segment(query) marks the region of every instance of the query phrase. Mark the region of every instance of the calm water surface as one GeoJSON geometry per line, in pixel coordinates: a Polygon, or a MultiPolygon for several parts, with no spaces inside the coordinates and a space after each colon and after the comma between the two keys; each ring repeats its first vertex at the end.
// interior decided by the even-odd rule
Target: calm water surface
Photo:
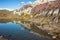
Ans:
{"type": "Polygon", "coordinates": [[[15,23],[10,22],[4,23],[5,22],[1,23],[0,24],[0,35],[1,35],[8,39],[13,40],[48,40],[48,39],[40,37],[36,35],[31,33],[27,30],[25,29],[20,25],[15,23]]]}

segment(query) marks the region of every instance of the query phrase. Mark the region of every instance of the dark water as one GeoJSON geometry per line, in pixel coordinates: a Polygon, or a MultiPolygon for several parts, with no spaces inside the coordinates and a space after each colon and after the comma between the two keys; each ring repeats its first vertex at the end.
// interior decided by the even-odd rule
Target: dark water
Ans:
{"type": "Polygon", "coordinates": [[[22,27],[21,25],[10,22],[6,22],[8,23],[0,23],[0,35],[1,35],[8,39],[15,40],[48,40],[50,39],[43,38],[31,33],[27,30],[22,27]]]}

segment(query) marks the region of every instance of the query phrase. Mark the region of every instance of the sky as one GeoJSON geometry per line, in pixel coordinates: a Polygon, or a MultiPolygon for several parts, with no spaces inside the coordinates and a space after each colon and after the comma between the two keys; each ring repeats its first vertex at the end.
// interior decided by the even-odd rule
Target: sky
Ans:
{"type": "Polygon", "coordinates": [[[9,9],[16,9],[22,7],[22,6],[35,1],[36,0],[0,0],[0,9],[6,9],[4,8],[9,9]]]}

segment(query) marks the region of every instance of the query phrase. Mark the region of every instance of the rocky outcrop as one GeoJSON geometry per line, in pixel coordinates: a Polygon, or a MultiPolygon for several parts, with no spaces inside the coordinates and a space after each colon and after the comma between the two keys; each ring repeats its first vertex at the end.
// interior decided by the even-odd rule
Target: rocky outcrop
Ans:
{"type": "Polygon", "coordinates": [[[60,18],[60,0],[54,0],[56,1],[52,1],[42,4],[38,5],[33,8],[32,7],[31,14],[33,17],[33,23],[36,24],[36,28],[37,27],[42,30],[47,32],[48,35],[51,35],[52,38],[56,40],[56,39],[60,39],[60,20],[59,22],[60,18]],[[39,25],[37,25],[37,24],[38,24],[39,25]]]}
{"type": "Polygon", "coordinates": [[[28,4],[23,6],[19,9],[17,9],[13,11],[14,13],[15,14],[21,15],[20,16],[28,13],[29,15],[30,13],[30,12],[33,6],[30,4],[28,4]]]}
{"type": "Polygon", "coordinates": [[[46,10],[50,10],[54,9],[55,11],[56,8],[60,8],[60,0],[54,0],[56,1],[52,1],[42,4],[38,5],[33,8],[32,7],[31,14],[35,15],[33,14],[37,14],[45,10],[46,12],[46,10]]]}

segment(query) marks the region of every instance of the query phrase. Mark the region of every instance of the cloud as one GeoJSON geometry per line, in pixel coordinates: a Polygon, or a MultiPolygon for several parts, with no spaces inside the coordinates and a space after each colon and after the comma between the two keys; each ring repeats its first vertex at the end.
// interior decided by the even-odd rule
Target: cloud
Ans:
{"type": "Polygon", "coordinates": [[[0,8],[0,10],[6,10],[13,11],[15,9],[4,8],[0,8]]]}
{"type": "Polygon", "coordinates": [[[26,2],[22,2],[20,3],[24,5],[28,4],[32,4],[32,2],[30,1],[26,2]]]}
{"type": "Polygon", "coordinates": [[[26,3],[25,2],[21,2],[21,4],[25,5],[26,3]]]}
{"type": "Polygon", "coordinates": [[[32,4],[31,0],[30,2],[29,0],[28,4],[32,4]]]}
{"type": "Polygon", "coordinates": [[[21,2],[22,4],[26,2],[21,2]]]}

